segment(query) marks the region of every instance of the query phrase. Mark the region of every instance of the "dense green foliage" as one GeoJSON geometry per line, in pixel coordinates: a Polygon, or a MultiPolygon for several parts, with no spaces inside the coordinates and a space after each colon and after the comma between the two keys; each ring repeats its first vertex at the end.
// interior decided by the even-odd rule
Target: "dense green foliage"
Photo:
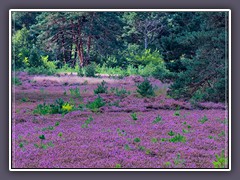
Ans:
{"type": "Polygon", "coordinates": [[[146,97],[154,96],[155,95],[154,90],[152,85],[148,79],[145,79],[143,82],[138,85],[137,86],[137,91],[141,96],[146,97]]]}
{"type": "Polygon", "coordinates": [[[89,102],[87,103],[86,106],[88,108],[94,112],[98,112],[99,111],[99,107],[100,108],[106,104],[103,99],[99,96],[94,100],[95,101],[89,102]]]}
{"type": "Polygon", "coordinates": [[[122,77],[130,75],[140,75],[144,77],[148,77],[152,76],[164,82],[172,82],[168,94],[172,97],[178,99],[180,98],[189,99],[193,102],[204,101],[224,102],[227,97],[228,91],[227,87],[228,79],[226,75],[228,70],[228,16],[227,12],[13,12],[12,17],[12,65],[14,69],[27,71],[30,74],[42,74],[51,75],[60,71],[77,72],[79,76],[95,77],[97,73],[106,74],[122,77]]]}
{"type": "Polygon", "coordinates": [[[102,81],[100,85],[99,83],[97,87],[94,91],[94,95],[95,94],[107,93],[108,92],[108,88],[105,81],[102,81]]]}

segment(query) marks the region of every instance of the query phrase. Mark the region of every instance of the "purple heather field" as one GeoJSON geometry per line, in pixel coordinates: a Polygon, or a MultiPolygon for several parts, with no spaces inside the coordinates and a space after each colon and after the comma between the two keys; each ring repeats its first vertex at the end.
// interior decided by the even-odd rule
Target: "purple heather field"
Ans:
{"type": "Polygon", "coordinates": [[[209,102],[201,103],[196,107],[186,101],[175,100],[166,95],[168,84],[164,84],[157,80],[150,77],[150,82],[155,88],[156,97],[145,98],[140,97],[136,91],[136,83],[143,81],[141,76],[131,76],[121,79],[104,76],[96,78],[79,77],[75,75],[68,74],[56,76],[32,76],[23,72],[19,72],[15,75],[21,80],[22,84],[17,86],[12,85],[12,168],[120,168],[214,168],[213,162],[216,161],[216,155],[220,155],[223,149],[226,157],[228,153],[228,112],[226,104],[209,102]],[[53,104],[57,98],[62,98],[65,102],[69,102],[71,107],[78,107],[82,104],[82,108],[71,109],[67,114],[45,114],[33,113],[39,104],[53,104]],[[98,96],[93,92],[104,79],[108,87],[108,93],[99,94],[105,103],[98,111],[93,111],[84,105],[95,100],[98,96]],[[129,92],[120,96],[110,90],[114,88],[124,88],[129,92]],[[81,98],[72,96],[70,90],[79,87],[81,98]],[[40,138],[44,134],[44,138],[40,138]]]}

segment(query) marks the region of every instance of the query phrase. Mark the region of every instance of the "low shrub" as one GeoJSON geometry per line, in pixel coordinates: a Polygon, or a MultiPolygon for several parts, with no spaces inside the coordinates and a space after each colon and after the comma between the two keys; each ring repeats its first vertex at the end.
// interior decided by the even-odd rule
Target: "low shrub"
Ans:
{"type": "Polygon", "coordinates": [[[168,132],[169,137],[170,136],[174,136],[175,134],[172,130],[168,132]]]}
{"type": "Polygon", "coordinates": [[[84,123],[84,125],[83,123],[81,127],[84,128],[88,128],[90,126],[88,126],[93,120],[92,116],[88,117],[88,118],[84,123]]]}
{"type": "Polygon", "coordinates": [[[136,138],[133,140],[135,143],[139,143],[141,141],[140,138],[136,138]]]}
{"type": "Polygon", "coordinates": [[[86,104],[86,107],[93,111],[94,112],[98,112],[100,107],[102,107],[106,104],[100,96],[99,96],[92,102],[88,102],[88,104],[86,104]]]}
{"type": "Polygon", "coordinates": [[[112,102],[108,103],[108,106],[113,106],[120,107],[120,103],[119,105],[120,101],[121,100],[119,100],[112,102]]]}
{"type": "Polygon", "coordinates": [[[186,142],[186,137],[181,135],[178,133],[178,134],[173,137],[174,138],[169,139],[169,142],[174,142],[172,143],[181,142],[186,142]]]}
{"type": "Polygon", "coordinates": [[[121,164],[117,164],[116,163],[115,168],[121,168],[121,164]]]}
{"type": "Polygon", "coordinates": [[[148,79],[145,79],[143,82],[137,85],[137,91],[141,96],[146,97],[150,97],[155,95],[154,90],[152,85],[148,79]]]}
{"type": "Polygon", "coordinates": [[[83,68],[79,68],[77,72],[77,75],[81,77],[85,76],[84,75],[84,71],[83,68]]]}
{"type": "Polygon", "coordinates": [[[96,71],[96,65],[93,63],[88,65],[85,67],[85,76],[88,77],[95,77],[96,71]]]}
{"type": "Polygon", "coordinates": [[[138,120],[137,114],[135,112],[130,114],[132,119],[135,121],[138,120]]]}
{"type": "Polygon", "coordinates": [[[158,64],[152,72],[151,75],[155,78],[161,80],[163,82],[168,82],[174,79],[175,76],[174,73],[173,73],[166,69],[165,65],[163,64],[159,65],[158,64]]]}
{"type": "Polygon", "coordinates": [[[94,91],[94,95],[95,94],[107,93],[108,92],[108,88],[105,81],[102,81],[100,85],[99,83],[98,86],[94,91]]]}
{"type": "Polygon", "coordinates": [[[122,89],[117,88],[113,88],[113,86],[110,90],[110,92],[115,94],[117,96],[121,96],[119,97],[124,96],[127,94],[129,94],[127,95],[131,94],[131,92],[126,90],[125,88],[120,88],[122,89]]]}
{"type": "Polygon", "coordinates": [[[42,104],[38,104],[36,108],[33,111],[34,114],[39,114],[43,115],[52,114],[63,114],[63,115],[74,110],[75,110],[74,106],[69,104],[68,102],[65,102],[60,98],[58,99],[52,104],[46,104],[45,102],[42,104]]]}
{"type": "Polygon", "coordinates": [[[146,77],[153,76],[153,72],[154,73],[156,69],[156,65],[153,64],[153,63],[149,63],[151,64],[147,64],[146,66],[138,66],[138,74],[144,77],[146,77]]]}
{"type": "Polygon", "coordinates": [[[214,166],[214,168],[223,168],[227,167],[228,162],[228,158],[226,156],[225,158],[225,153],[223,149],[220,155],[216,154],[216,156],[215,154],[216,160],[212,162],[214,166]]]}
{"type": "MultiPolygon", "coordinates": [[[[57,72],[55,63],[51,61],[48,61],[48,56],[43,56],[39,57],[34,57],[34,58],[39,58],[39,62],[35,65],[34,66],[30,66],[25,70],[29,73],[27,74],[34,75],[42,75],[40,74],[48,75],[52,75],[56,73],[57,72]]],[[[35,63],[36,59],[34,61],[35,63]]]]}
{"type": "Polygon", "coordinates": [[[54,75],[56,73],[56,69],[48,69],[43,66],[38,66],[40,67],[30,67],[25,70],[27,71],[29,75],[42,75],[40,74],[49,75],[54,75]]]}
{"type": "Polygon", "coordinates": [[[18,77],[12,77],[12,83],[17,86],[20,85],[22,85],[22,83],[18,77]]]}
{"type": "Polygon", "coordinates": [[[152,138],[151,141],[153,143],[157,143],[158,142],[157,138],[152,138]]]}
{"type": "Polygon", "coordinates": [[[151,123],[156,124],[162,121],[162,117],[159,115],[154,119],[155,120],[151,123]]]}
{"type": "Polygon", "coordinates": [[[71,96],[76,97],[81,97],[80,90],[77,86],[76,88],[71,88],[69,89],[71,96]]]}
{"type": "Polygon", "coordinates": [[[205,116],[197,121],[201,123],[204,124],[207,120],[208,122],[208,118],[204,115],[205,116]]]}

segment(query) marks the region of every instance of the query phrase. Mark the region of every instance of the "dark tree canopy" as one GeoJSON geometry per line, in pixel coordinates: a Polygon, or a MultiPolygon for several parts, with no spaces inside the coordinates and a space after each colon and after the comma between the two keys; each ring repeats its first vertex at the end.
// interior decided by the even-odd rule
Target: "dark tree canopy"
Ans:
{"type": "Polygon", "coordinates": [[[47,68],[45,67],[60,68],[65,66],[82,68],[90,64],[96,63],[99,66],[106,66],[110,68],[118,67],[125,69],[128,67],[137,68],[146,67],[145,75],[153,76],[164,81],[170,81],[171,85],[169,91],[169,95],[177,99],[180,98],[198,101],[226,101],[227,90],[228,50],[228,12],[13,12],[12,15],[12,54],[13,64],[16,69],[23,69],[35,67],[47,68]]]}

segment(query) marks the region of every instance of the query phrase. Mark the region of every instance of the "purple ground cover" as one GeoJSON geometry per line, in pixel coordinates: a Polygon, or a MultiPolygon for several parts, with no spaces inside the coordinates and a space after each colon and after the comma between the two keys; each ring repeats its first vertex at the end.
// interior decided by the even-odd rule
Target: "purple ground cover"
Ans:
{"type": "MultiPolygon", "coordinates": [[[[166,97],[164,93],[152,98],[139,98],[135,92],[136,88],[135,83],[142,80],[140,77],[129,77],[120,80],[116,79],[110,79],[107,81],[108,89],[112,87],[123,87],[130,91],[132,94],[120,97],[113,93],[103,94],[101,96],[106,103],[97,113],[92,112],[87,108],[70,112],[64,116],[57,114],[41,115],[32,113],[36,106],[44,102],[49,103],[54,102],[56,98],[61,98],[69,102],[71,98],[77,104],[85,104],[93,100],[98,96],[93,94],[93,91],[101,81],[101,78],[96,78],[88,79],[88,84],[84,78],[77,78],[65,85],[60,77],[41,77],[29,76],[24,73],[17,74],[23,84],[19,86],[13,86],[15,101],[13,102],[12,127],[12,162],[13,168],[115,168],[118,163],[123,168],[214,168],[213,163],[216,159],[215,155],[221,153],[224,149],[227,156],[228,152],[228,134],[227,111],[225,105],[220,103],[202,103],[198,109],[194,109],[189,102],[177,101],[166,97]],[[72,98],[69,92],[69,88],[76,88],[77,86],[80,90],[82,99],[72,98]],[[182,142],[170,142],[169,140],[178,134],[182,136],[186,139],[182,142]],[[82,126],[90,116],[94,119],[84,129],[82,126]],[[133,120],[131,116],[132,112],[137,114],[137,120],[133,120]],[[118,107],[107,104],[119,101],[118,107]],[[44,135],[46,139],[41,142],[40,135],[44,135]],[[162,119],[154,123],[157,116],[162,119]],[[200,121],[206,116],[207,121],[200,121]],[[140,143],[134,140],[139,137],[140,143]],[[67,95],[63,95],[66,90],[67,95]],[[43,148],[39,147],[44,144],[43,148]],[[55,122],[59,122],[58,126],[55,122]]],[[[160,88],[166,88],[166,85],[155,79],[151,79],[152,84],[160,88]]],[[[65,79],[71,79],[71,75],[65,79]]]]}

